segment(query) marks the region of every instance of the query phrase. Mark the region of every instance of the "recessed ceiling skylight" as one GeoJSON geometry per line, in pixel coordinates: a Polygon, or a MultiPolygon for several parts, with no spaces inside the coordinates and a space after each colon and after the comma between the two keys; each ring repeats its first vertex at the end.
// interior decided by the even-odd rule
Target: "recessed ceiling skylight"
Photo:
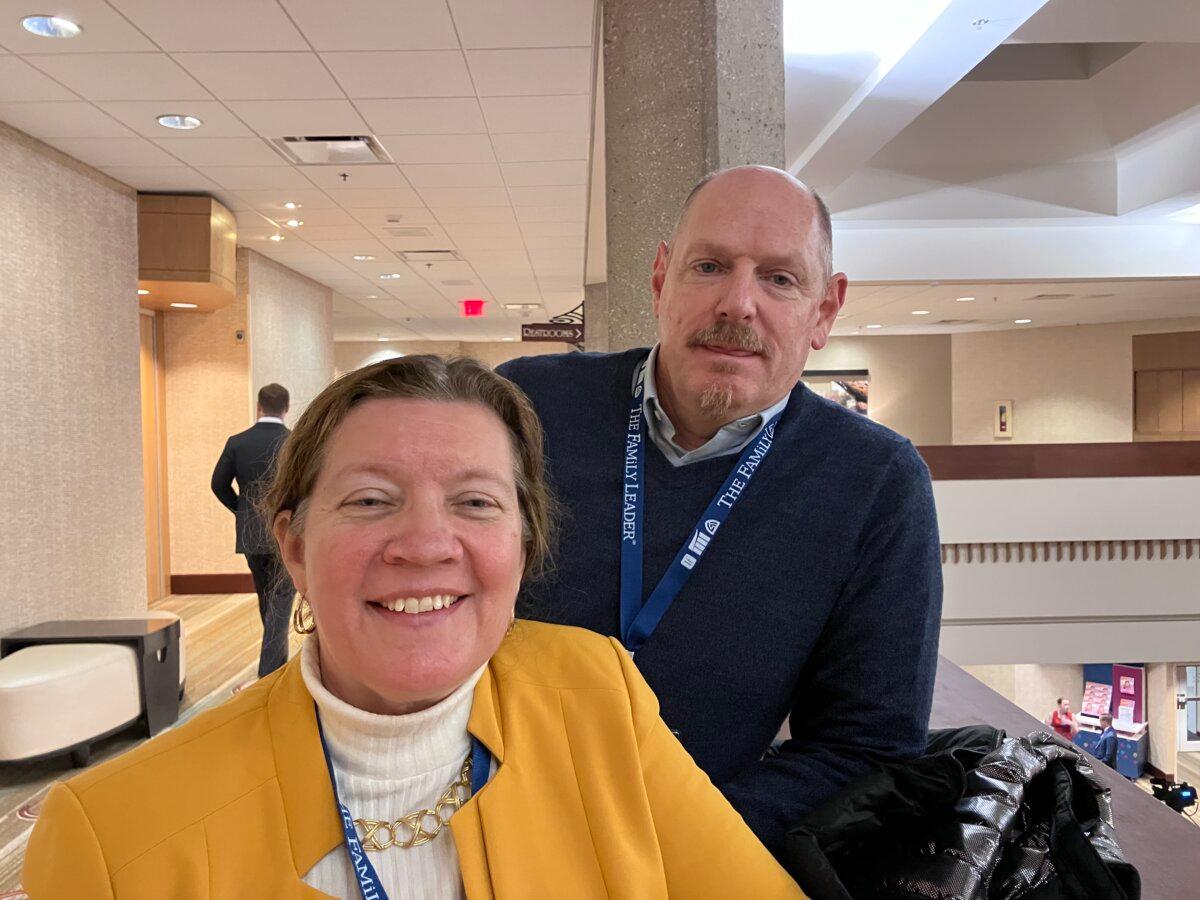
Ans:
{"type": "Polygon", "coordinates": [[[192,130],[198,128],[202,125],[202,121],[197,117],[184,114],[165,114],[157,117],[158,123],[164,127],[176,130],[192,130]]]}
{"type": "Polygon", "coordinates": [[[43,15],[33,15],[24,18],[21,23],[27,31],[38,36],[50,38],[72,38],[78,36],[82,29],[75,23],[65,18],[43,15]]]}
{"type": "Polygon", "coordinates": [[[785,0],[783,7],[783,36],[784,52],[789,55],[824,56],[851,54],[872,54],[888,67],[917,41],[950,4],[950,0],[840,0],[836,3],[816,3],[803,0],[785,0]]]}

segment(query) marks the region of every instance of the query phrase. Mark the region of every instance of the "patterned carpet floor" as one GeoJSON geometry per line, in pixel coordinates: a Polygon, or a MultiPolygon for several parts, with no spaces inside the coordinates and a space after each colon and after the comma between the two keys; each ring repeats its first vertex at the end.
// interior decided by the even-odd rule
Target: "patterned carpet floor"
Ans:
{"type": "MultiPolygon", "coordinates": [[[[182,618],[186,659],[186,686],[179,723],[230,698],[234,692],[255,678],[261,633],[256,597],[246,594],[221,595],[174,595],[152,604],[153,609],[174,612],[182,618]]],[[[81,770],[73,769],[67,756],[50,760],[25,764],[0,763],[0,900],[23,900],[26,896],[20,888],[20,872],[26,844],[45,794],[56,781],[68,779],[81,770]]],[[[94,745],[90,764],[98,764],[129,750],[145,740],[134,727],[94,745]]],[[[299,637],[292,635],[292,651],[299,649],[299,637]]]]}

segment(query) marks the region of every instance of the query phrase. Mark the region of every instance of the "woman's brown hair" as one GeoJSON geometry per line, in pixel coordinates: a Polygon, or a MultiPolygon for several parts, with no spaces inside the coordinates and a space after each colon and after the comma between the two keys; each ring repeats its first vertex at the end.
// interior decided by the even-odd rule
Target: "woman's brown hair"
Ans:
{"type": "Polygon", "coordinates": [[[352,409],[367,400],[396,398],[478,403],[494,412],[508,429],[516,462],[515,480],[524,533],[525,579],[542,574],[549,562],[554,501],[545,480],[542,427],[527,397],[518,387],[471,358],[444,359],[434,355],[417,355],[384,361],[351,372],[334,381],[311,402],[280,449],[272,482],[260,501],[261,517],[270,530],[279,513],[292,512],[291,529],[301,530],[307,503],[322,467],[327,442],[352,409]]]}

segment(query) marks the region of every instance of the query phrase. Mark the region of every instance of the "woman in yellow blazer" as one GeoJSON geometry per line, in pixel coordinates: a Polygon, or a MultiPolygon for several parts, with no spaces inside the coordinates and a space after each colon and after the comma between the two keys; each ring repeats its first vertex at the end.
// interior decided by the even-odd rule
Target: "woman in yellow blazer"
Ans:
{"type": "Polygon", "coordinates": [[[620,644],[582,630],[512,620],[519,582],[543,565],[549,545],[551,500],[544,482],[540,425],[520,390],[473,361],[410,356],[362,369],[337,381],[309,406],[285,446],[263,508],[302,599],[297,618],[309,636],[299,657],[221,707],[51,790],[25,856],[24,885],[32,900],[71,898],[411,897],[524,898],[801,897],[801,893],[659,719],[657,700],[620,644]]]}

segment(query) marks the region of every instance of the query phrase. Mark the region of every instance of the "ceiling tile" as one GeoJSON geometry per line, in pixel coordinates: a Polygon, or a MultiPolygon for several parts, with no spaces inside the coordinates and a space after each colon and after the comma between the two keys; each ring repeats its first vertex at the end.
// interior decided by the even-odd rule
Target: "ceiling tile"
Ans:
{"type": "Polygon", "coordinates": [[[311,187],[311,183],[296,169],[289,166],[213,166],[211,167],[198,167],[202,174],[223,187],[239,193],[250,190],[266,190],[270,189],[297,190],[311,187]]]}
{"type": "Polygon", "coordinates": [[[98,106],[142,135],[156,139],[167,137],[180,140],[201,139],[220,137],[248,137],[254,134],[219,102],[190,100],[183,103],[168,105],[159,101],[134,101],[100,102],[98,106]],[[176,113],[194,115],[202,120],[202,126],[191,132],[172,131],[158,124],[156,117],[166,113],[176,113]]]}
{"type": "Polygon", "coordinates": [[[15,53],[33,54],[50,52],[68,54],[106,52],[152,51],[158,48],[103,0],[72,0],[57,6],[55,13],[67,17],[82,27],[81,35],[69,40],[57,40],[42,38],[26,31],[21,24],[22,17],[36,11],[36,5],[20,0],[0,0],[0,43],[15,53]]]}
{"type": "Polygon", "coordinates": [[[201,166],[287,166],[288,162],[260,138],[168,138],[154,142],[190,165],[201,166]]]}
{"type": "Polygon", "coordinates": [[[583,185],[561,186],[512,187],[509,189],[514,206],[548,206],[553,205],[586,207],[587,197],[587,188],[583,185]]]}
{"type": "Polygon", "coordinates": [[[482,98],[480,102],[489,133],[503,133],[562,131],[588,134],[590,129],[591,117],[590,97],[586,95],[564,96],[502,97],[482,98]]]}
{"type": "Polygon", "coordinates": [[[138,190],[168,192],[181,191],[211,193],[219,189],[217,185],[192,169],[180,166],[173,167],[102,167],[102,171],[125,184],[138,190]]]}
{"type": "Polygon", "coordinates": [[[487,130],[476,98],[453,98],[449,99],[408,99],[362,100],[357,102],[356,106],[370,125],[373,133],[379,134],[424,135],[481,133],[487,130]]]}
{"type": "Polygon", "coordinates": [[[313,245],[324,252],[336,258],[339,262],[356,270],[361,264],[353,259],[353,255],[375,255],[380,262],[391,255],[381,242],[369,236],[352,239],[328,239],[312,240],[313,245]]]}
{"type": "MultiPolygon", "coordinates": [[[[149,100],[174,102],[206,99],[211,96],[204,88],[166,54],[148,53],[94,53],[96,54],[42,55],[29,57],[30,62],[42,71],[61,82],[87,99],[95,101],[136,101],[149,100]]],[[[177,110],[162,110],[169,113],[177,110]]]]}
{"type": "Polygon", "coordinates": [[[232,111],[262,136],[271,138],[287,136],[314,135],[346,135],[365,134],[369,130],[350,102],[343,100],[259,100],[255,101],[230,101],[229,106],[232,111]]]}
{"type": "Polygon", "coordinates": [[[458,49],[459,43],[444,0],[340,0],[334,4],[327,0],[281,0],[283,5],[314,47],[320,51],[458,49]]]}
{"type": "Polygon", "coordinates": [[[590,46],[592,41],[595,0],[517,0],[507,3],[498,3],[493,0],[450,0],[450,6],[463,48],[559,47],[590,46]]]}
{"type": "Polygon", "coordinates": [[[586,130],[571,133],[561,132],[495,134],[491,136],[497,158],[502,162],[543,161],[588,159],[590,138],[586,130]]]}
{"type": "Polygon", "coordinates": [[[581,234],[560,234],[550,235],[525,235],[524,242],[530,251],[545,249],[563,249],[582,250],[585,245],[585,236],[581,234]]]}
{"type": "MultiPolygon", "coordinates": [[[[518,206],[515,210],[517,218],[523,225],[527,223],[577,223],[581,225],[586,217],[586,209],[575,205],[567,206],[559,205],[542,206],[518,206]]],[[[541,233],[556,233],[549,230],[541,233]]]]}
{"type": "Polygon", "coordinates": [[[0,103],[0,120],[35,137],[43,139],[66,137],[131,137],[127,128],[87,102],[75,101],[52,103],[0,103]]]}
{"type": "Polygon", "coordinates": [[[520,259],[525,260],[525,245],[521,236],[489,236],[454,238],[454,245],[461,251],[474,263],[476,253],[503,252],[510,257],[519,253],[520,259]]]}
{"type": "Polygon", "coordinates": [[[446,232],[454,239],[486,237],[510,237],[521,238],[521,231],[514,221],[494,223],[477,223],[445,224],[446,232]]]}
{"type": "Polygon", "coordinates": [[[137,137],[121,138],[72,138],[51,140],[49,143],[70,156],[96,168],[116,166],[136,167],[151,166],[183,166],[182,162],[145,139],[137,137]]]}
{"type": "Polygon", "coordinates": [[[0,60],[0,102],[20,102],[69,101],[78,99],[74,93],[56,82],[50,77],[34,68],[16,56],[2,56],[0,60]]]}
{"type": "Polygon", "coordinates": [[[296,210],[288,210],[280,208],[255,210],[280,223],[290,218],[296,218],[305,222],[307,226],[330,225],[348,225],[359,224],[349,212],[338,207],[317,208],[310,206],[304,206],[296,210]]]}
{"type": "Polygon", "coordinates": [[[505,185],[499,167],[494,164],[450,164],[446,165],[406,165],[401,167],[404,174],[411,184],[418,189],[428,187],[454,187],[467,188],[476,187],[501,188],[505,185]]]}
{"type": "Polygon", "coordinates": [[[174,55],[174,59],[197,79],[216,97],[225,100],[326,99],[340,99],[345,96],[316,54],[308,52],[227,52],[223,53],[183,53],[174,55]]]}
{"type": "Polygon", "coordinates": [[[345,190],[381,188],[385,189],[408,188],[409,184],[395,165],[383,163],[348,166],[322,165],[309,165],[296,167],[317,186],[332,193],[345,190]],[[347,179],[341,178],[343,174],[349,175],[347,179]]]}
{"type": "Polygon", "coordinates": [[[307,44],[275,0],[206,0],[198,3],[191,0],[109,0],[115,6],[162,48],[168,51],[204,51],[307,50],[307,44]]]}
{"type": "Polygon", "coordinates": [[[422,207],[426,205],[414,190],[406,188],[398,189],[341,189],[336,192],[335,198],[339,205],[348,210],[381,208],[385,206],[398,208],[411,207],[422,207]]]}
{"type": "Polygon", "coordinates": [[[431,211],[443,225],[478,223],[504,223],[517,221],[511,206],[496,206],[494,207],[436,207],[431,211]]]}
{"type": "Polygon", "coordinates": [[[282,205],[289,201],[303,204],[299,212],[322,208],[334,208],[338,204],[321,191],[315,189],[310,186],[302,190],[274,189],[252,190],[242,190],[237,192],[237,196],[252,208],[266,212],[273,215],[277,212],[296,212],[286,210],[282,205]]]}
{"type": "Polygon", "coordinates": [[[470,50],[466,55],[475,87],[479,97],[558,94],[590,94],[592,82],[592,48],[588,46],[574,48],[532,49],[470,50]]]}
{"type": "Polygon", "coordinates": [[[588,182],[588,166],[586,160],[571,160],[569,161],[504,163],[502,167],[505,182],[510,186],[583,185],[588,182]]]}
{"type": "Polygon", "coordinates": [[[451,135],[385,135],[378,138],[393,160],[401,164],[441,164],[492,163],[496,161],[492,148],[492,143],[487,134],[455,134],[451,135]]]}
{"type": "Polygon", "coordinates": [[[510,206],[510,200],[507,191],[503,188],[488,187],[478,188],[446,187],[430,187],[421,189],[419,193],[425,204],[431,207],[451,207],[510,206]]]}
{"type": "Polygon", "coordinates": [[[458,49],[454,50],[324,53],[322,57],[345,92],[350,98],[472,97],[475,93],[463,55],[458,49]]]}
{"type": "Polygon", "coordinates": [[[375,208],[357,208],[352,211],[352,215],[361,223],[370,227],[376,228],[388,225],[436,225],[437,221],[428,209],[410,207],[395,209],[388,207],[379,207],[375,208]]]}
{"type": "MultiPolygon", "coordinates": [[[[552,236],[572,235],[581,236],[586,235],[586,225],[582,218],[574,222],[531,222],[521,221],[521,231],[528,237],[553,235],[552,236]]],[[[520,215],[520,210],[518,210],[518,218],[520,215]]]]}

